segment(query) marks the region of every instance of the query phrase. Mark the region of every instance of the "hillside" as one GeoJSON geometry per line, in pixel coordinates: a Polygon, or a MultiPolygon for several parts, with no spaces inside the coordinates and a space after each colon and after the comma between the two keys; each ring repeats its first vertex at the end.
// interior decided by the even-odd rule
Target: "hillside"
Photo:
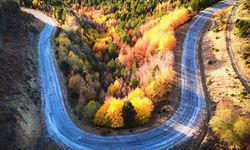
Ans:
{"type": "Polygon", "coordinates": [[[31,16],[21,12],[17,3],[12,1],[1,1],[0,4],[0,73],[0,131],[1,135],[0,140],[0,149],[34,149],[38,142],[42,132],[40,109],[40,99],[37,69],[36,54],[36,41],[43,24],[31,16]]]}

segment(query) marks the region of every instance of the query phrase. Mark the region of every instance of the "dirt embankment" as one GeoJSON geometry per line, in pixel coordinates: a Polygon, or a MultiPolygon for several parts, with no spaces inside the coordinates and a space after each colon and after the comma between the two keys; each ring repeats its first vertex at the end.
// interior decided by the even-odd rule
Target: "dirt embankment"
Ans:
{"type": "Polygon", "coordinates": [[[19,11],[18,7],[12,9],[10,6],[6,7],[1,4],[0,8],[0,80],[0,149],[35,149],[36,146],[41,137],[42,129],[40,106],[41,104],[39,92],[38,73],[36,55],[36,45],[39,33],[44,24],[33,17],[19,11]]]}
{"type": "MultiPolygon", "coordinates": [[[[202,40],[202,56],[204,68],[204,71],[207,89],[210,97],[210,105],[209,109],[211,113],[212,118],[215,114],[215,110],[218,105],[223,102],[229,102],[233,104],[241,113],[241,115],[249,115],[250,107],[250,99],[249,95],[244,96],[243,92],[245,92],[244,86],[243,86],[233,68],[231,62],[229,55],[227,51],[226,42],[226,31],[224,30],[216,32],[212,30],[215,26],[215,22],[219,18],[214,18],[209,21],[207,27],[203,29],[207,31],[202,40]]],[[[212,131],[212,130],[209,126],[208,132],[202,144],[201,149],[217,149],[215,148],[228,149],[227,145],[218,139],[212,131]]],[[[223,17],[226,21],[232,9],[232,6],[228,7],[223,10],[227,12],[223,17]]],[[[244,43],[240,43],[240,41],[236,41],[243,47],[244,43]]]]}

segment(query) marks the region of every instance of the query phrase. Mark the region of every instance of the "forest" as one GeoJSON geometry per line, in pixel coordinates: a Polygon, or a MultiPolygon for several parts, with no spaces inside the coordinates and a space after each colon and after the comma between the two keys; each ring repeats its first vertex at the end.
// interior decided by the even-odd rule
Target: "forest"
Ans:
{"type": "Polygon", "coordinates": [[[63,72],[67,80],[70,95],[69,99],[70,103],[76,112],[79,119],[84,118],[98,125],[115,128],[128,127],[142,125],[148,122],[154,110],[154,106],[158,104],[161,100],[166,100],[172,89],[172,82],[174,79],[175,73],[172,67],[174,58],[173,50],[176,44],[175,29],[181,25],[188,21],[193,11],[198,11],[215,2],[215,0],[207,1],[194,0],[190,1],[185,0],[177,1],[151,0],[153,1],[131,0],[122,1],[108,0],[103,1],[95,0],[68,0],[64,1],[56,0],[20,0],[21,4],[27,7],[37,8],[48,12],[60,22],[55,42],[58,48],[56,52],[57,58],[63,72]]]}
{"type": "Polygon", "coordinates": [[[67,80],[70,95],[69,100],[77,115],[81,119],[86,119],[98,125],[111,127],[113,128],[130,127],[144,124],[148,122],[154,110],[154,106],[159,102],[167,98],[172,89],[172,84],[175,74],[172,68],[174,56],[172,51],[176,43],[174,29],[188,21],[192,9],[186,9],[190,2],[152,1],[126,1],[122,2],[116,1],[35,1],[22,1],[21,3],[26,6],[31,6],[40,9],[49,11],[60,23],[55,42],[58,48],[56,52],[57,58],[63,72],[67,80]],[[161,33],[158,37],[157,33],[161,33]],[[162,13],[164,11],[168,13],[162,13]]]}

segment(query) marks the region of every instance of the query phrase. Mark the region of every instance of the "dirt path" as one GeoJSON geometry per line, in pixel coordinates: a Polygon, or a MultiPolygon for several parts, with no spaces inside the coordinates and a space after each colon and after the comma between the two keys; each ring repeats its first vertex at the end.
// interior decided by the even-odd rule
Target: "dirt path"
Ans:
{"type": "Polygon", "coordinates": [[[228,16],[226,32],[226,44],[228,55],[229,53],[231,63],[234,70],[242,84],[249,93],[250,91],[249,81],[245,79],[248,78],[242,74],[238,64],[236,60],[234,52],[232,51],[231,40],[231,36],[233,21],[233,17],[237,8],[238,8],[240,4],[238,1],[233,7],[231,12],[229,16],[228,16]]]}

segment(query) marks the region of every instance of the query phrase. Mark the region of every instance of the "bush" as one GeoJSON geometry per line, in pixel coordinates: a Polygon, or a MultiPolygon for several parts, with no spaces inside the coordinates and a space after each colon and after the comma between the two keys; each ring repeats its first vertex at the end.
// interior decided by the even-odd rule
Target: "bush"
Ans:
{"type": "Polygon", "coordinates": [[[218,104],[215,115],[210,121],[209,124],[215,134],[216,133],[219,137],[219,138],[226,142],[234,149],[244,149],[244,148],[248,143],[249,145],[250,133],[250,127],[249,129],[250,119],[248,118],[239,116],[239,112],[237,110],[234,106],[226,105],[222,103],[223,104],[218,104]],[[219,106],[222,105],[221,107],[219,106]]]}
{"type": "Polygon", "coordinates": [[[136,89],[129,93],[128,95],[128,99],[131,100],[138,97],[141,98],[143,98],[145,96],[144,91],[140,88],[136,88],[136,89]]]}
{"type": "Polygon", "coordinates": [[[133,98],[131,101],[130,101],[134,107],[134,108],[136,112],[135,120],[137,124],[142,125],[148,122],[150,118],[154,107],[152,101],[146,97],[142,98],[138,97],[133,98]]]}
{"type": "Polygon", "coordinates": [[[110,43],[108,46],[108,51],[111,58],[113,58],[117,57],[117,52],[116,54],[117,46],[115,43],[110,43]]]}
{"type": "Polygon", "coordinates": [[[113,98],[111,98],[107,100],[106,101],[97,112],[94,119],[94,123],[98,124],[97,125],[110,127],[115,128],[119,128],[124,126],[124,122],[122,114],[122,110],[124,103],[125,102],[119,99],[113,98]]]}
{"type": "Polygon", "coordinates": [[[205,8],[215,3],[221,1],[219,0],[193,0],[190,2],[190,6],[191,6],[193,10],[200,10],[205,8]]]}
{"type": "Polygon", "coordinates": [[[121,85],[119,81],[117,79],[115,82],[108,87],[108,92],[110,95],[114,95],[116,91],[120,89],[121,87],[121,85]]]}
{"type": "Polygon", "coordinates": [[[124,105],[122,109],[122,112],[125,126],[128,127],[133,127],[135,124],[135,117],[136,113],[134,109],[134,107],[130,101],[126,101],[125,100],[124,105]]]}
{"type": "Polygon", "coordinates": [[[77,114],[77,116],[81,118],[83,114],[84,110],[84,105],[80,104],[78,104],[75,108],[75,110],[77,114]]]}
{"type": "Polygon", "coordinates": [[[111,71],[115,71],[116,67],[116,61],[113,59],[112,59],[108,62],[107,67],[107,68],[111,70],[111,71]]]}
{"type": "Polygon", "coordinates": [[[76,73],[82,73],[83,69],[83,61],[72,51],[70,51],[68,55],[66,60],[70,65],[72,69],[73,72],[76,73]]]}
{"type": "Polygon", "coordinates": [[[250,46],[248,47],[246,47],[242,54],[242,58],[245,60],[247,60],[250,56],[250,46]]]}
{"type": "Polygon", "coordinates": [[[97,111],[100,107],[100,104],[98,102],[91,100],[93,101],[91,101],[85,106],[83,111],[87,118],[92,119],[93,119],[93,118],[95,115],[97,111]]]}
{"type": "Polygon", "coordinates": [[[80,87],[82,82],[84,81],[82,77],[78,74],[76,75],[74,75],[69,78],[69,81],[68,86],[70,90],[77,93],[78,95],[79,93],[80,87]]]}
{"type": "Polygon", "coordinates": [[[239,32],[239,35],[242,37],[249,37],[250,35],[250,21],[238,19],[236,21],[235,27],[238,28],[239,32]]]}
{"type": "Polygon", "coordinates": [[[113,128],[119,128],[124,126],[124,121],[122,115],[122,110],[124,103],[122,100],[116,99],[112,99],[110,102],[110,104],[106,114],[110,121],[110,124],[107,125],[113,128]]]}
{"type": "Polygon", "coordinates": [[[96,113],[95,115],[94,122],[96,124],[102,126],[108,125],[109,124],[109,120],[107,116],[106,117],[107,111],[108,109],[110,104],[108,103],[110,102],[105,102],[96,113]]]}
{"type": "Polygon", "coordinates": [[[63,74],[67,77],[69,74],[71,70],[69,63],[63,60],[61,63],[61,67],[63,74]]]}
{"type": "Polygon", "coordinates": [[[129,83],[129,87],[134,88],[138,86],[139,82],[136,78],[132,78],[129,83]]]}

